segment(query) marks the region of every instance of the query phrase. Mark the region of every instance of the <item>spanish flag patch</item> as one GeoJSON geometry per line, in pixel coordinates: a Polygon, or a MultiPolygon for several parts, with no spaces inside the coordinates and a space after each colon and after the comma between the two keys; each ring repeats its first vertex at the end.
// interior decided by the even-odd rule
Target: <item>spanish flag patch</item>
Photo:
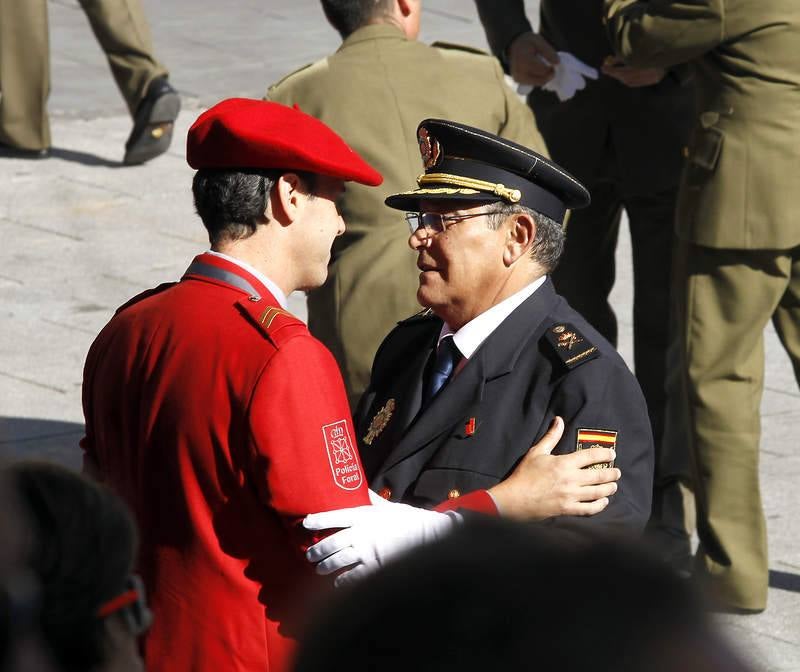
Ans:
{"type": "MultiPolygon", "coordinates": [[[[606,430],[583,428],[578,428],[577,435],[576,450],[586,449],[595,447],[616,449],[616,445],[618,432],[614,430],[606,430]]],[[[614,467],[613,461],[608,463],[599,463],[586,467],[592,469],[597,469],[614,467]]]]}

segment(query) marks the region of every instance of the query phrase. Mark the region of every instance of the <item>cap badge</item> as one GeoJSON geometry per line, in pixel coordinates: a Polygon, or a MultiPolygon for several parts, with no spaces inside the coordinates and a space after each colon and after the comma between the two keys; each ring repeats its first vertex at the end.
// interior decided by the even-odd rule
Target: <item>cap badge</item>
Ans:
{"type": "Polygon", "coordinates": [[[396,401],[391,397],[386,403],[376,414],[373,418],[368,429],[367,433],[363,438],[364,445],[371,445],[377,437],[384,429],[388,423],[396,407],[396,401]]]}
{"type": "Polygon", "coordinates": [[[418,142],[423,163],[426,170],[437,165],[441,157],[441,146],[437,139],[431,135],[425,128],[420,128],[418,132],[418,142]]]}

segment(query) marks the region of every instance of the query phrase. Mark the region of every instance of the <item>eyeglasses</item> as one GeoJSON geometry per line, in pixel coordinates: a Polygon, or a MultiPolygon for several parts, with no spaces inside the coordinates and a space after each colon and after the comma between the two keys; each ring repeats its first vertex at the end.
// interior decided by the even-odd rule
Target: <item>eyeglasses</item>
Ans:
{"type": "Polygon", "coordinates": [[[443,232],[451,225],[466,219],[482,216],[488,214],[484,212],[462,215],[443,215],[436,213],[406,212],[406,220],[412,234],[416,233],[420,228],[424,228],[428,234],[435,235],[443,232]]]}
{"type": "Polygon", "coordinates": [[[137,637],[145,633],[152,623],[152,613],[148,607],[146,602],[144,586],[141,578],[137,575],[132,575],[127,579],[124,591],[99,607],[97,614],[99,618],[103,619],[115,613],[120,613],[132,634],[137,637]]]}

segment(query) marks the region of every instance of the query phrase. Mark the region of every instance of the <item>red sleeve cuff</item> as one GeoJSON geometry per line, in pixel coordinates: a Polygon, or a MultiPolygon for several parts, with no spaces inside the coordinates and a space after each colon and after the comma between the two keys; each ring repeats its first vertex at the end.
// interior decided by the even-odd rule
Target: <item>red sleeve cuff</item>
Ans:
{"type": "Polygon", "coordinates": [[[494,500],[487,490],[477,490],[453,499],[449,499],[436,506],[434,510],[441,512],[464,509],[492,516],[500,516],[499,512],[494,500]]]}

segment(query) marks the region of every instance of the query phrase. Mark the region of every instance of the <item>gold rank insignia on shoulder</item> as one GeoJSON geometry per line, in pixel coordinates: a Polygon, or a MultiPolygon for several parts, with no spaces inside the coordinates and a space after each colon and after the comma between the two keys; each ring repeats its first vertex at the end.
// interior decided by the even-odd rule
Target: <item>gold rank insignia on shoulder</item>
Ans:
{"type": "Polygon", "coordinates": [[[589,342],[583,334],[574,326],[566,322],[556,324],[548,328],[545,337],[548,342],[553,348],[555,352],[568,369],[572,369],[580,364],[595,358],[600,354],[596,346],[589,342]]]}
{"type": "MultiPolygon", "coordinates": [[[[576,451],[591,448],[605,448],[616,449],[616,445],[618,432],[614,430],[606,430],[583,428],[579,428],[577,432],[576,451]]],[[[615,466],[613,462],[592,464],[587,467],[589,469],[602,469],[615,466]]]]}
{"type": "Polygon", "coordinates": [[[396,407],[396,401],[391,397],[386,403],[376,414],[373,418],[368,429],[367,433],[363,438],[364,444],[371,445],[377,437],[384,429],[388,423],[396,407]]]}
{"type": "Polygon", "coordinates": [[[270,306],[262,313],[259,319],[260,323],[268,330],[271,326],[273,321],[280,315],[286,316],[297,319],[294,315],[282,309],[270,306]]]}

